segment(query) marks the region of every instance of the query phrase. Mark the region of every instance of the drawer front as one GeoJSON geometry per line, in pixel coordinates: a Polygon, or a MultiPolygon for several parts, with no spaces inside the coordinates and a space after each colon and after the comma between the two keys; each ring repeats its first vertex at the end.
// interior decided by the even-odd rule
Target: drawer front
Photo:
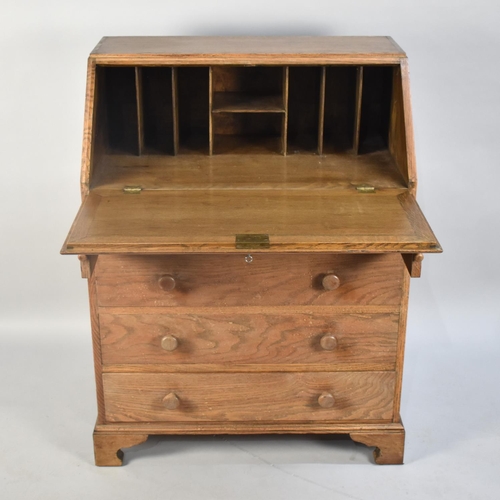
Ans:
{"type": "Polygon", "coordinates": [[[153,374],[103,373],[105,405],[105,417],[108,422],[145,422],[162,421],[166,422],[241,421],[249,422],[284,421],[306,422],[317,421],[390,421],[393,416],[393,401],[395,381],[395,372],[347,372],[327,373],[318,372],[314,373],[273,373],[153,374]]]}
{"type": "Polygon", "coordinates": [[[311,305],[400,305],[403,275],[403,263],[399,254],[360,255],[330,254],[273,254],[257,253],[252,255],[253,262],[246,262],[244,254],[208,255],[165,255],[159,256],[99,255],[96,270],[99,306],[136,306],[155,307],[184,306],[197,307],[311,305]],[[338,276],[338,289],[326,290],[323,285],[324,278],[329,272],[338,276]]]}
{"type": "Polygon", "coordinates": [[[108,314],[104,308],[99,315],[101,338],[102,357],[104,365],[123,364],[204,364],[217,363],[262,364],[298,363],[303,364],[332,364],[332,369],[357,363],[384,364],[394,369],[399,318],[397,314],[350,314],[324,315],[311,313],[253,314],[203,313],[181,314],[108,314]]]}

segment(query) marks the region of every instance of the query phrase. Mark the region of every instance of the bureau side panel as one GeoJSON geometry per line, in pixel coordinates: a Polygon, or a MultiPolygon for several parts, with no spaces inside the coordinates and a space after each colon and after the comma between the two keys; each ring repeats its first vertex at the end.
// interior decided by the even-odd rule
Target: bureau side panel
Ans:
{"type": "Polygon", "coordinates": [[[403,284],[399,326],[396,362],[396,378],[394,404],[394,422],[401,422],[400,409],[404,361],[405,346],[409,297],[410,277],[409,273],[405,271],[403,274],[403,284]]]}
{"type": "Polygon", "coordinates": [[[104,422],[105,409],[104,402],[104,395],[102,375],[102,360],[101,341],[99,317],[99,309],[97,303],[97,295],[95,273],[92,273],[88,280],[88,285],[90,309],[91,328],[94,363],[96,387],[97,405],[98,412],[97,421],[98,424],[104,422]]]}

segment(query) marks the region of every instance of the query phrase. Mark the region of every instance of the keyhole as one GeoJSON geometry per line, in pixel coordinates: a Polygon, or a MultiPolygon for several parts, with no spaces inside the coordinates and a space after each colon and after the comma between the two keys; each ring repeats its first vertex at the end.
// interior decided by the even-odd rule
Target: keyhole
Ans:
{"type": "Polygon", "coordinates": [[[250,254],[249,254],[245,256],[245,262],[248,263],[252,263],[253,261],[253,256],[250,254]]]}

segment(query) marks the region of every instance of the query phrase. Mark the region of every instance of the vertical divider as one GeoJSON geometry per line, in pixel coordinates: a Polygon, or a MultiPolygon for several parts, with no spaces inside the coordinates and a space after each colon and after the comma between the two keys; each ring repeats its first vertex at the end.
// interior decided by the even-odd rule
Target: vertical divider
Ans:
{"type": "Polygon", "coordinates": [[[285,66],[283,70],[283,103],[284,111],[282,121],[282,153],[285,157],[287,154],[288,130],[288,106],[289,84],[289,67],[285,66]]]}
{"type": "Polygon", "coordinates": [[[363,88],[363,66],[357,68],[356,92],[354,128],[353,137],[353,148],[355,155],[359,154],[360,131],[361,115],[362,100],[363,88]]]}
{"type": "Polygon", "coordinates": [[[178,154],[179,150],[179,124],[178,101],[178,87],[177,70],[176,66],[171,68],[172,86],[172,108],[173,130],[173,152],[174,156],[178,154]]]}
{"type": "Polygon", "coordinates": [[[214,140],[213,127],[213,115],[212,111],[213,107],[213,84],[212,65],[209,68],[209,97],[208,95],[209,101],[209,155],[213,155],[213,144],[214,140]]]}
{"type": "Polygon", "coordinates": [[[143,103],[142,80],[142,68],[135,66],[135,78],[136,98],[137,116],[138,138],[138,153],[140,157],[143,154],[144,150],[144,118],[143,103]]]}
{"type": "Polygon", "coordinates": [[[325,105],[326,81],[326,66],[322,66],[320,85],[319,105],[318,136],[318,154],[321,155],[323,154],[324,135],[324,127],[325,105]]]}

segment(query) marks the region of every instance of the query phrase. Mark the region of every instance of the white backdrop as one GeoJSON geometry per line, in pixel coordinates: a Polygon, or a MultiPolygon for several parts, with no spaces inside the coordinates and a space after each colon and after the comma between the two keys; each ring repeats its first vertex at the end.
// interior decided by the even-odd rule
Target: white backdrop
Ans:
{"type": "MultiPolygon", "coordinates": [[[[500,349],[500,234],[500,64],[500,4],[496,1],[310,0],[306,2],[287,0],[220,1],[88,0],[84,2],[2,0],[0,24],[0,140],[2,179],[0,186],[0,342],[6,362],[0,388],[10,399],[0,409],[16,414],[21,397],[16,389],[16,378],[26,371],[27,358],[14,358],[27,345],[40,347],[40,371],[33,377],[40,377],[65,346],[81,345],[85,351],[77,378],[91,407],[82,423],[92,426],[93,400],[86,282],[80,278],[77,257],[61,257],[58,253],[79,205],[79,177],[87,55],[103,35],[391,35],[409,55],[419,185],[418,200],[443,247],[444,254],[425,257],[422,278],[412,280],[403,415],[416,429],[408,437],[407,461],[425,463],[426,458],[444,453],[441,474],[452,474],[449,455],[463,453],[461,467],[478,480],[468,477],[467,483],[478,495],[499,482],[497,477],[471,455],[473,448],[485,458],[499,449],[500,433],[496,415],[500,409],[498,388],[488,379],[499,374],[496,365],[500,349]]],[[[77,457],[93,475],[89,433],[81,442],[86,451],[77,457]]],[[[445,493],[456,499],[469,493],[450,477],[445,493]]],[[[51,438],[50,425],[39,444],[42,449],[51,438]]],[[[3,472],[0,461],[0,486],[13,472],[3,472]]],[[[80,365],[65,361],[73,376],[80,365]]],[[[418,498],[433,498],[432,494],[420,489],[418,498]]],[[[21,426],[10,435],[13,448],[21,426]]],[[[64,375],[54,369],[54,380],[64,375]]],[[[364,498],[361,491],[351,498],[364,498]]]]}

